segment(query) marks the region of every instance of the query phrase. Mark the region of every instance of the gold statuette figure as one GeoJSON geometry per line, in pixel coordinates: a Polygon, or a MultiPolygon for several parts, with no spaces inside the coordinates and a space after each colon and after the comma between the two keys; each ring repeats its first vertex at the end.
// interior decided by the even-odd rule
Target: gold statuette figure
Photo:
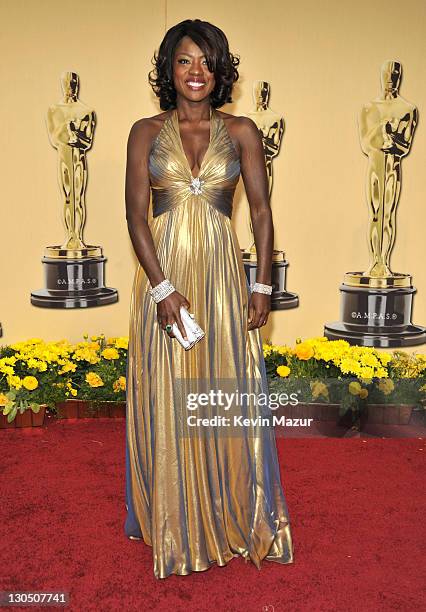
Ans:
{"type": "Polygon", "coordinates": [[[255,105],[255,110],[247,113],[247,116],[251,118],[256,124],[261,133],[264,147],[265,156],[269,185],[269,194],[271,197],[273,180],[272,165],[273,158],[277,156],[279,152],[284,131],[284,122],[283,118],[269,108],[268,105],[270,90],[269,82],[261,81],[255,81],[253,88],[253,94],[255,105]]]}
{"type": "Polygon", "coordinates": [[[85,194],[87,182],[87,168],[86,153],[92,146],[96,122],[95,111],[78,100],[79,78],[75,72],[67,71],[60,76],[63,94],[62,100],[48,109],[47,118],[47,128],[50,141],[57,151],[57,172],[63,206],[62,213],[66,233],[64,242],[60,245],[46,247],[42,261],[45,275],[45,288],[31,292],[31,303],[36,306],[48,308],[76,308],[97,306],[116,302],[118,298],[117,290],[104,286],[104,268],[106,259],[102,253],[102,247],[84,244],[83,232],[86,216],[85,194]]]}
{"type": "Polygon", "coordinates": [[[340,287],[341,294],[341,320],[326,324],[324,333],[330,339],[344,339],[353,344],[380,347],[398,347],[422,344],[426,341],[426,328],[411,323],[412,298],[416,290],[411,284],[411,274],[391,272],[389,258],[395,240],[396,222],[396,211],[401,189],[401,160],[410,150],[418,119],[417,108],[398,94],[402,71],[401,62],[389,60],[383,63],[381,70],[382,95],[363,107],[358,120],[362,151],[368,156],[366,191],[369,213],[368,241],[370,256],[369,268],[362,272],[349,272],[344,275],[344,280],[340,287]]]}
{"type": "MultiPolygon", "coordinates": [[[[284,131],[284,122],[283,118],[269,108],[268,104],[270,92],[270,86],[268,82],[262,81],[255,81],[253,87],[253,97],[255,106],[254,110],[247,113],[247,116],[253,120],[257,126],[262,136],[269,187],[269,197],[271,197],[273,184],[273,176],[272,163],[274,158],[278,155],[280,148],[284,131]]],[[[251,244],[249,248],[249,253],[256,254],[253,229],[250,219],[249,223],[251,238],[251,244]]],[[[283,259],[285,254],[281,251],[274,251],[274,260],[283,259]]]]}
{"type": "Polygon", "coordinates": [[[63,216],[66,232],[65,240],[61,246],[46,247],[46,255],[50,256],[75,257],[101,254],[101,247],[85,246],[83,239],[83,231],[86,215],[85,193],[87,181],[87,166],[86,153],[92,146],[96,122],[95,111],[84,104],[78,99],[79,85],[79,76],[73,72],[64,72],[61,76],[63,99],[58,103],[50,107],[47,114],[47,127],[51,144],[57,149],[58,157],[58,177],[63,203],[63,216]]]}
{"type": "Polygon", "coordinates": [[[401,97],[398,93],[402,70],[401,63],[393,61],[386,61],[381,68],[382,95],[362,108],[359,120],[359,130],[362,150],[368,157],[367,184],[367,199],[370,215],[368,239],[371,263],[364,275],[379,278],[388,277],[392,275],[389,265],[389,257],[395,240],[396,212],[401,186],[401,159],[409,152],[418,118],[418,113],[415,106],[401,97]]]}
{"type": "MultiPolygon", "coordinates": [[[[269,188],[269,198],[271,198],[273,183],[273,160],[278,154],[280,149],[284,131],[284,119],[268,107],[270,92],[270,86],[268,82],[259,80],[254,82],[253,88],[254,110],[246,115],[254,121],[258,128],[262,137],[269,188]]],[[[271,310],[281,310],[297,307],[299,302],[297,294],[286,291],[286,270],[288,265],[283,251],[274,249],[272,255],[272,283],[271,310]]],[[[249,248],[241,251],[248,280],[250,284],[256,280],[257,256],[253,229],[250,216],[249,217],[249,226],[251,238],[251,244],[249,248]]]]}
{"type": "Polygon", "coordinates": [[[400,62],[387,60],[381,68],[382,95],[363,107],[358,120],[360,138],[362,150],[368,157],[368,165],[366,183],[366,193],[369,213],[368,242],[371,263],[366,271],[345,274],[345,283],[352,286],[387,287],[409,287],[411,282],[410,274],[392,273],[389,262],[390,254],[395,241],[396,219],[396,210],[401,189],[401,159],[409,152],[417,123],[418,113],[415,106],[398,94],[402,71],[400,62]]]}

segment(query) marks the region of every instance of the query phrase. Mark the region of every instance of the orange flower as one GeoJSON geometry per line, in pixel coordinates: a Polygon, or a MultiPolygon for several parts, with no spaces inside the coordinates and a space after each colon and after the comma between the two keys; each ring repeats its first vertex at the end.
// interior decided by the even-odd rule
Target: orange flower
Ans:
{"type": "Polygon", "coordinates": [[[294,350],[295,353],[297,357],[301,360],[309,360],[314,355],[314,351],[312,347],[308,345],[301,343],[302,344],[297,344],[294,350]]]}

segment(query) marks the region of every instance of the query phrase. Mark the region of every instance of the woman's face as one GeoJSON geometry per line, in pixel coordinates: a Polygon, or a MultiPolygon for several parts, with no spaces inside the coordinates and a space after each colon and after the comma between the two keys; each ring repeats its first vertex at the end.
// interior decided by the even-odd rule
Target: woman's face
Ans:
{"type": "Polygon", "coordinates": [[[188,36],[184,36],[181,40],[175,51],[173,63],[173,73],[174,83],[177,94],[191,101],[200,101],[209,96],[215,86],[215,81],[214,74],[209,71],[206,59],[201,49],[188,36]]]}

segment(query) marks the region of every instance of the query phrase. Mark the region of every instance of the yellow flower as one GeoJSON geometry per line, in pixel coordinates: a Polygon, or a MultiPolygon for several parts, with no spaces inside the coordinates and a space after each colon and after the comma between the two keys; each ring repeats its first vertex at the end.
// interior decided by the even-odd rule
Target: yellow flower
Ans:
{"type": "Polygon", "coordinates": [[[77,367],[78,366],[74,363],[70,361],[69,361],[67,362],[66,362],[59,372],[59,374],[62,374],[68,372],[75,372],[77,367]]]}
{"type": "Polygon", "coordinates": [[[12,375],[8,377],[8,380],[9,386],[14,388],[18,390],[22,387],[22,381],[19,376],[15,375],[12,375]]]}
{"type": "Polygon", "coordinates": [[[7,396],[3,393],[0,393],[0,406],[5,406],[8,400],[7,396]]]}
{"type": "Polygon", "coordinates": [[[388,373],[386,369],[384,368],[382,368],[378,367],[376,371],[376,377],[381,378],[386,378],[388,377],[388,373]]]}
{"type": "Polygon", "coordinates": [[[389,379],[380,380],[377,385],[380,391],[381,390],[385,395],[389,395],[394,389],[394,384],[392,380],[388,378],[389,379]]]}
{"type": "Polygon", "coordinates": [[[300,343],[296,345],[295,351],[294,351],[297,357],[301,360],[308,360],[314,355],[314,351],[313,348],[305,343],[300,343]]]}
{"type": "Polygon", "coordinates": [[[14,370],[12,366],[6,364],[5,360],[3,359],[4,360],[0,360],[0,373],[6,374],[11,376],[14,374],[14,370]]]}
{"type": "Polygon", "coordinates": [[[114,348],[110,347],[103,350],[101,354],[104,358],[109,360],[118,359],[120,355],[119,354],[116,348],[114,348]]]}
{"type": "Polygon", "coordinates": [[[95,350],[99,349],[99,345],[95,343],[79,343],[75,348],[74,354],[74,358],[78,361],[84,360],[92,364],[94,364],[100,361],[100,359],[97,354],[95,350]]]}
{"type": "Polygon", "coordinates": [[[365,399],[368,395],[368,390],[365,388],[361,388],[360,393],[359,391],[359,396],[363,399],[365,399]]]}
{"type": "Polygon", "coordinates": [[[285,346],[279,346],[277,350],[277,352],[281,355],[286,355],[292,352],[291,348],[284,345],[285,346]]]}
{"type": "Polygon", "coordinates": [[[29,390],[33,390],[37,388],[38,386],[38,379],[33,376],[25,376],[22,381],[22,383],[25,388],[29,390]]]}
{"type": "Polygon", "coordinates": [[[368,353],[363,353],[359,355],[359,360],[362,366],[368,367],[368,365],[371,369],[380,364],[377,358],[373,353],[367,352],[368,353]]]}
{"type": "Polygon", "coordinates": [[[120,337],[115,339],[115,345],[117,349],[128,349],[129,339],[128,337],[120,337]]]}
{"type": "Polygon", "coordinates": [[[73,388],[71,388],[70,391],[73,396],[76,396],[77,394],[77,390],[73,388]]]}
{"type": "Polygon", "coordinates": [[[420,372],[426,369],[426,354],[417,354],[415,358],[415,360],[419,362],[418,365],[420,372]]]}
{"type": "Polygon", "coordinates": [[[290,372],[291,371],[289,367],[284,365],[281,365],[276,368],[276,370],[277,374],[281,377],[285,377],[289,376],[290,372]]]}
{"type": "Polygon", "coordinates": [[[351,357],[346,357],[341,360],[340,364],[340,368],[343,373],[347,373],[354,374],[358,375],[360,371],[361,368],[358,361],[351,357]]]}
{"type": "Polygon", "coordinates": [[[361,377],[368,380],[369,379],[373,378],[374,374],[374,369],[375,368],[366,366],[360,368],[360,377],[361,377]]]}
{"type": "Polygon", "coordinates": [[[360,383],[356,381],[353,381],[349,383],[349,392],[353,395],[359,395],[360,391],[361,391],[361,387],[360,383]]]}
{"type": "Polygon", "coordinates": [[[113,389],[115,392],[119,392],[121,390],[126,390],[126,379],[124,376],[120,376],[113,384],[113,389]]]}
{"type": "Polygon", "coordinates": [[[392,355],[388,353],[384,352],[379,352],[378,350],[378,357],[380,361],[381,361],[383,365],[387,365],[392,359],[392,355]]]}
{"type": "Polygon", "coordinates": [[[93,372],[88,372],[85,378],[87,383],[92,387],[96,387],[103,386],[104,384],[100,376],[97,374],[93,372]]]}
{"type": "Polygon", "coordinates": [[[325,399],[329,400],[329,393],[327,385],[320,381],[311,381],[310,386],[311,386],[312,396],[315,399],[322,395],[325,399]]]}

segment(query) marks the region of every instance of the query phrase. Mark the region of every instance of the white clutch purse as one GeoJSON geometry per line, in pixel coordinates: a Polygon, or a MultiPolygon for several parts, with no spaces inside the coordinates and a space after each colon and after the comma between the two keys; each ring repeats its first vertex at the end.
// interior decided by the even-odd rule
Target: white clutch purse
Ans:
{"type": "Polygon", "coordinates": [[[172,331],[175,337],[185,350],[189,350],[191,348],[201,339],[205,336],[205,332],[201,328],[194,320],[194,314],[189,313],[187,309],[183,306],[180,307],[181,319],[185,329],[188,340],[184,339],[176,323],[173,323],[172,327],[172,331]]]}

